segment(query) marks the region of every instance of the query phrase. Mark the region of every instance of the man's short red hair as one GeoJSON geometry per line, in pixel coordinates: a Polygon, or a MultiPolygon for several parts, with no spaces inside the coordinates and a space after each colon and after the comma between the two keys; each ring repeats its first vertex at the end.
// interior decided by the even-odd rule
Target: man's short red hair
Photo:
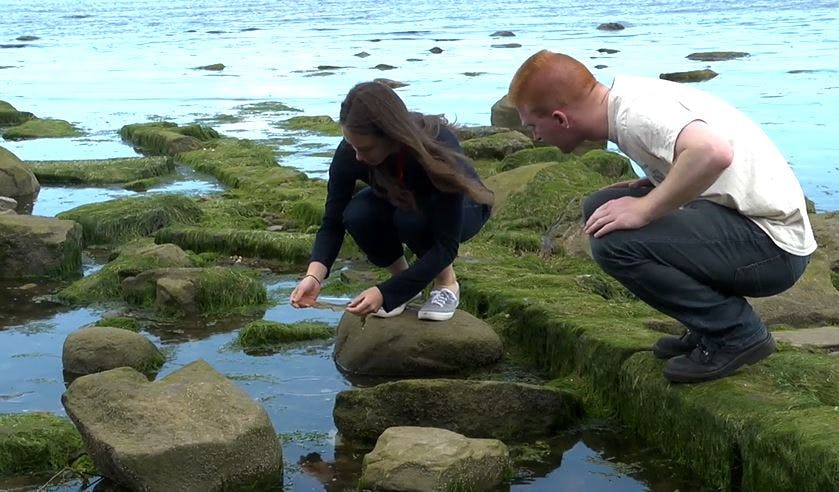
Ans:
{"type": "Polygon", "coordinates": [[[564,109],[574,105],[587,97],[595,87],[597,83],[593,75],[582,63],[570,56],[545,50],[541,50],[528,58],[519,68],[513,78],[508,90],[508,101],[517,107],[523,107],[540,114],[547,114],[557,109],[564,109]]]}

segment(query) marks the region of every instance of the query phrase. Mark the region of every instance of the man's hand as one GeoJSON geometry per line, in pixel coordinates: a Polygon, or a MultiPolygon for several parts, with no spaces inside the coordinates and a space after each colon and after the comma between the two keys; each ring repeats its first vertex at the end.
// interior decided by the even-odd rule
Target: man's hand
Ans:
{"type": "Polygon", "coordinates": [[[639,198],[633,197],[622,197],[607,202],[600,206],[589,218],[584,226],[584,232],[596,238],[601,237],[615,230],[632,229],[638,229],[648,224],[653,219],[643,196],[639,198]]]}
{"type": "Polygon", "coordinates": [[[346,310],[351,313],[360,316],[364,316],[375,312],[383,306],[383,297],[381,291],[376,287],[372,287],[367,289],[360,294],[348,304],[346,310]]]}

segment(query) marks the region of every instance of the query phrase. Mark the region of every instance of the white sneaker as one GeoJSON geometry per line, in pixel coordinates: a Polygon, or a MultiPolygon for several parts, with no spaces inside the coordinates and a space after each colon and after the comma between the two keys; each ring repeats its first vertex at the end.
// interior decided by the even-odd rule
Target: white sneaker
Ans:
{"type": "Polygon", "coordinates": [[[422,306],[418,312],[418,319],[423,320],[444,321],[452,318],[459,304],[459,298],[454,292],[446,288],[438,290],[432,290],[428,301],[422,306]]]}
{"type": "Polygon", "coordinates": [[[382,318],[389,318],[397,316],[403,313],[407,305],[420,297],[422,293],[419,293],[404,303],[398,306],[391,311],[385,312],[383,308],[379,308],[376,312],[372,313],[371,312],[371,316],[382,318]]]}

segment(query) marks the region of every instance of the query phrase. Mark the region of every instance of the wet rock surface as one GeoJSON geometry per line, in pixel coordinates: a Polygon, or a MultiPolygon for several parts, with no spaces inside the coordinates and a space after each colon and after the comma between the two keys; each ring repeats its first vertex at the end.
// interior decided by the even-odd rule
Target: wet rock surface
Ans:
{"type": "Polygon", "coordinates": [[[385,319],[369,316],[363,319],[345,311],[338,327],[334,355],[336,363],[341,369],[352,374],[418,376],[448,374],[484,366],[498,361],[502,355],[502,346],[500,338],[486,323],[463,311],[458,310],[452,319],[445,322],[423,321],[417,319],[416,311],[408,308],[401,316],[385,319]]]}
{"type": "Polygon", "coordinates": [[[392,427],[383,433],[372,452],[364,457],[361,485],[376,490],[401,491],[441,491],[454,490],[458,487],[468,490],[491,490],[503,482],[509,463],[507,447],[500,441],[492,439],[471,439],[443,429],[416,427],[392,427]]]}
{"type": "Polygon", "coordinates": [[[550,387],[518,383],[444,379],[416,379],[381,384],[374,387],[342,391],[336,398],[334,420],[340,434],[348,439],[371,443],[390,426],[419,426],[444,428],[471,437],[500,439],[506,442],[521,441],[554,435],[570,426],[582,416],[580,402],[568,393],[550,387]]]}
{"type": "Polygon", "coordinates": [[[142,374],[127,367],[82,377],[72,383],[62,398],[65,409],[83,436],[89,455],[103,475],[133,490],[226,490],[263,483],[266,488],[279,487],[282,470],[282,451],[275,431],[265,411],[245,393],[203,361],[198,360],[152,384],[142,374]]]}
{"type": "Polygon", "coordinates": [[[121,367],[129,367],[148,376],[153,376],[166,359],[152,342],[142,335],[120,328],[100,326],[80,329],[70,334],[65,340],[62,353],[62,362],[66,380],[71,380],[81,376],[105,371],[121,367]]]}

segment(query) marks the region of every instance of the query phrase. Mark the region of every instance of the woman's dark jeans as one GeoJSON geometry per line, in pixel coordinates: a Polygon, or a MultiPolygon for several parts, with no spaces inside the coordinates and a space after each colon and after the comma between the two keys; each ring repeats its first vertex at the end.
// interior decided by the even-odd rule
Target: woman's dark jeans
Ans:
{"type": "MultiPolygon", "coordinates": [[[[753,222],[734,210],[706,200],[695,200],[639,229],[614,231],[596,239],[590,238],[592,256],[604,271],[615,278],[640,299],[659,311],[676,319],[711,342],[732,351],[749,346],[765,337],[765,326],[744,296],[759,297],[777,294],[790,288],[804,272],[810,256],[796,256],[781,249],[753,222]]],[[[618,188],[601,190],[588,197],[583,204],[584,221],[601,205],[610,200],[626,196],[643,196],[653,188],[618,188]]]]}
{"type": "MultiPolygon", "coordinates": [[[[391,204],[384,198],[378,196],[368,187],[358,192],[347,205],[343,217],[345,227],[358,245],[367,256],[370,262],[379,267],[387,267],[404,255],[403,242],[418,257],[422,257],[431,247],[434,240],[426,210],[408,211],[401,210],[391,204]]],[[[489,208],[474,202],[466,197],[462,211],[463,217],[460,241],[462,243],[477,234],[489,218],[489,208]]]]}

